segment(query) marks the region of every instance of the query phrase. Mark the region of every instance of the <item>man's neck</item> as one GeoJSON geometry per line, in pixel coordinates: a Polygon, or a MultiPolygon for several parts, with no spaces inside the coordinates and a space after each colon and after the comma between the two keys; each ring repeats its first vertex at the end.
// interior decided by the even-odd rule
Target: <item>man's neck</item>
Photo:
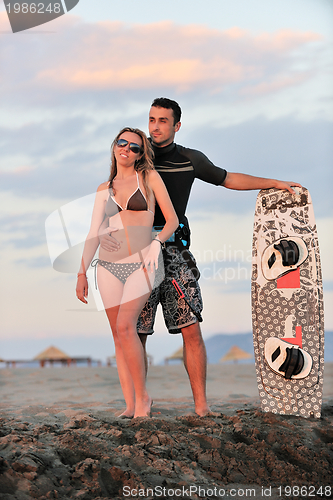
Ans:
{"type": "Polygon", "coordinates": [[[153,142],[151,143],[155,154],[155,156],[159,156],[163,154],[167,153],[173,149],[175,145],[174,141],[165,146],[158,146],[153,142]]]}

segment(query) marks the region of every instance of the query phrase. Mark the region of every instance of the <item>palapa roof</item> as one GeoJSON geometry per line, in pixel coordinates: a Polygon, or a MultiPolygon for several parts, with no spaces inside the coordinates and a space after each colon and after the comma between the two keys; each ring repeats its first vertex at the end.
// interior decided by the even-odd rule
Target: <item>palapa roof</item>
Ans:
{"type": "Polygon", "coordinates": [[[229,361],[235,361],[243,359],[248,359],[252,357],[252,355],[237,346],[232,346],[228,352],[220,359],[220,362],[229,361]]]}
{"type": "Polygon", "coordinates": [[[68,359],[71,357],[56,347],[54,346],[50,346],[50,347],[43,351],[34,358],[34,360],[51,360],[68,359]]]}
{"type": "Polygon", "coordinates": [[[165,358],[165,359],[169,360],[176,359],[183,359],[183,347],[181,347],[170,356],[165,358]]]}

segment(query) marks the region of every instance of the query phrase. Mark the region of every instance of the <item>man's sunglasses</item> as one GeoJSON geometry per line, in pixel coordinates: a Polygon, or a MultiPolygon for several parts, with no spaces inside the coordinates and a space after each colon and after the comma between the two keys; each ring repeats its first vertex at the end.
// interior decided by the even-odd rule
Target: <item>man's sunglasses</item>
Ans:
{"type": "Polygon", "coordinates": [[[131,142],[130,144],[128,140],[123,139],[119,139],[116,143],[117,146],[120,147],[126,147],[129,143],[129,148],[133,153],[138,154],[141,152],[141,148],[138,144],[131,142]]]}

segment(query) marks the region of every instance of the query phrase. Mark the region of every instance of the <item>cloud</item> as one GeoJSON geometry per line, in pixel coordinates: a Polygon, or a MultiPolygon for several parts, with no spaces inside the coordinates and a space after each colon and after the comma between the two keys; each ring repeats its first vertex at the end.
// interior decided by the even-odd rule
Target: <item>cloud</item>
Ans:
{"type": "MultiPolygon", "coordinates": [[[[241,172],[256,176],[281,179],[299,182],[310,190],[314,205],[316,217],[321,217],[332,212],[332,198],[330,194],[330,188],[332,184],[332,167],[333,147],[331,139],[333,131],[333,124],[324,120],[318,120],[310,122],[303,122],[290,117],[277,120],[266,120],[261,117],[236,125],[223,128],[215,128],[206,124],[202,127],[192,131],[187,140],[186,145],[202,151],[218,166],[232,172],[241,172]]],[[[202,206],[208,211],[223,213],[231,211],[235,213],[245,213],[253,210],[257,192],[241,192],[217,188],[201,182],[196,181],[192,190],[188,210],[198,211],[202,206]]]]}
{"type": "Polygon", "coordinates": [[[57,33],[40,36],[25,37],[24,44],[7,37],[6,41],[8,49],[2,55],[5,72],[3,83],[8,93],[34,88],[43,91],[39,95],[40,101],[49,88],[64,93],[87,90],[91,91],[172,88],[179,92],[187,92],[199,88],[207,90],[211,93],[224,91],[236,84],[234,91],[249,95],[253,86],[252,94],[275,92],[282,87],[296,85],[312,76],[313,50],[317,50],[315,42],[321,41],[322,37],[318,33],[286,30],[256,35],[236,27],[223,31],[197,25],[181,26],[169,21],[142,25],[127,25],[123,23],[109,21],[87,24],[72,15],[57,19],[57,33]],[[296,51],[302,53],[304,69],[296,68],[294,57],[296,51]]]}
{"type": "MultiPolygon", "coordinates": [[[[316,212],[323,214],[332,208],[329,191],[332,181],[331,163],[333,154],[331,137],[332,133],[332,124],[325,120],[305,122],[288,117],[277,120],[268,120],[261,117],[228,127],[216,127],[214,122],[208,121],[193,128],[184,125],[185,136],[176,137],[176,141],[186,146],[203,151],[215,164],[229,171],[242,172],[265,177],[272,177],[297,181],[311,189],[316,205],[316,212]]],[[[98,185],[108,178],[110,157],[109,146],[112,138],[123,124],[101,124],[82,119],[79,127],[79,121],[66,120],[35,123],[29,130],[25,127],[9,130],[2,129],[3,148],[8,157],[15,154],[17,150],[24,156],[24,163],[18,163],[14,169],[0,173],[0,180],[3,192],[16,192],[16,202],[10,202],[22,210],[46,196],[53,200],[52,208],[49,202],[50,212],[58,207],[57,200],[71,200],[94,192],[98,185]]],[[[196,180],[188,208],[205,206],[207,210],[226,211],[232,202],[232,211],[240,213],[252,209],[255,193],[237,193],[229,190],[216,188],[196,180]]],[[[123,123],[137,125],[137,120],[133,118],[123,123]]]]}
{"type": "MultiPolygon", "coordinates": [[[[238,171],[255,175],[298,181],[310,189],[316,218],[320,220],[332,213],[332,198],[330,194],[332,183],[331,159],[333,155],[331,139],[333,124],[323,121],[304,123],[290,118],[272,121],[258,119],[218,130],[212,125],[194,129],[184,144],[203,151],[217,165],[232,171],[238,171]]],[[[81,131],[78,127],[72,139],[79,144],[69,157],[65,156],[51,168],[52,158],[56,151],[52,149],[57,137],[56,131],[44,138],[44,147],[50,150],[50,156],[41,160],[33,151],[29,152],[31,164],[36,164],[35,168],[21,172],[17,169],[0,177],[1,186],[2,214],[0,218],[3,248],[7,248],[6,259],[24,263],[29,267],[51,267],[46,245],[45,221],[50,214],[68,202],[94,192],[97,187],[108,176],[108,150],[104,162],[100,152],[88,153],[83,147],[81,131]]],[[[192,231],[192,248],[200,265],[210,265],[207,259],[212,262],[221,260],[221,249],[237,267],[223,271],[219,262],[205,272],[204,276],[213,285],[214,275],[228,279],[239,271],[234,256],[239,257],[239,250],[244,256],[241,268],[247,261],[248,252],[251,248],[253,214],[257,191],[235,191],[218,187],[196,180],[192,190],[187,213],[192,231]]],[[[324,221],[318,230],[322,249],[330,247],[331,221],[324,221]]],[[[98,138],[98,129],[87,143],[98,138]]],[[[322,253],[329,263],[330,254],[322,253]]],[[[241,269],[241,277],[246,273],[241,269]]],[[[221,294],[224,289],[221,281],[221,294]]],[[[326,270],[325,279],[329,279],[326,270]]]]}
{"type": "Polygon", "coordinates": [[[298,85],[308,80],[310,76],[310,72],[304,72],[300,74],[296,74],[292,76],[278,76],[269,81],[262,82],[256,85],[244,88],[241,92],[242,95],[249,96],[269,94],[274,93],[280,90],[298,85]]]}

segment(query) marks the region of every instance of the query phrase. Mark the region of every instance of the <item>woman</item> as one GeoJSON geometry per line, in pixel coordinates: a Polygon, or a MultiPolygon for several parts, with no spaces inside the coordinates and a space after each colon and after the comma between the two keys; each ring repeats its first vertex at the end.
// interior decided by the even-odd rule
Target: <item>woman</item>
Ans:
{"type": "Polygon", "coordinates": [[[162,244],[169,238],[178,226],[178,220],[163,181],[153,167],[151,147],[144,133],[138,129],[124,128],[117,136],[112,145],[111,173],[109,180],[98,187],[89,234],[86,240],[76,288],[77,298],[87,304],[88,286],[86,272],[99,245],[99,233],[100,227],[105,218],[109,218],[109,225],[107,229],[119,242],[118,251],[110,252],[100,248],[97,264],[97,276],[99,288],[113,335],[115,345],[118,373],[127,408],[120,416],[125,417],[149,416],[152,401],[146,389],[144,351],[136,329],[137,319],[152,290],[162,244]],[[166,221],[164,228],[152,241],[155,199],[161,209],[166,221]]]}

